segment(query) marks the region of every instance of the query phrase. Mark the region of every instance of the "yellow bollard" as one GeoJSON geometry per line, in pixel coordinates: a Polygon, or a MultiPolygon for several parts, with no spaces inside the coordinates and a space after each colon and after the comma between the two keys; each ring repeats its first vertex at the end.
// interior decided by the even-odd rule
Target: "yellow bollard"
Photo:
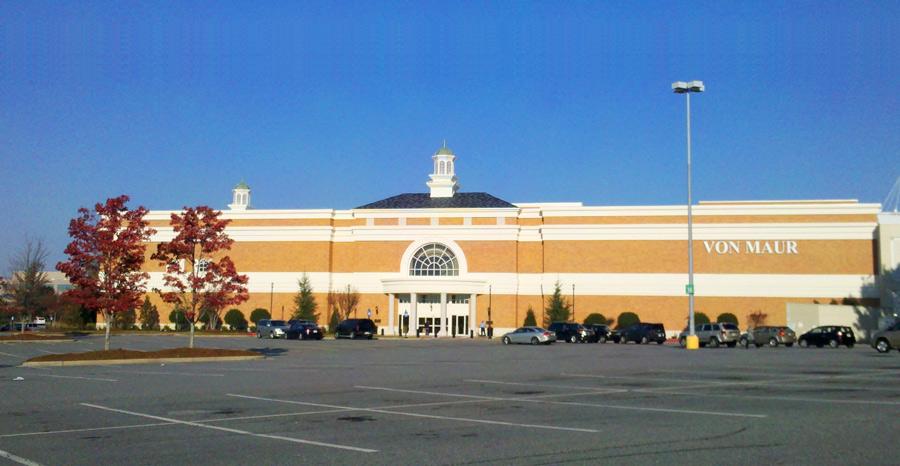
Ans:
{"type": "Polygon", "coordinates": [[[699,349],[699,337],[695,335],[691,336],[690,335],[686,337],[686,344],[685,349],[690,350],[695,350],[699,349]]]}

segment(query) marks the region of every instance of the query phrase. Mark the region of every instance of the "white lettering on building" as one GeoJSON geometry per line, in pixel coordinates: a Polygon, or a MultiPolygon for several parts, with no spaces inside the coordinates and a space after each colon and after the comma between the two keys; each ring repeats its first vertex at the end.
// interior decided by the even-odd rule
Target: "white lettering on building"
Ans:
{"type": "Polygon", "coordinates": [[[755,254],[753,255],[798,255],[798,242],[793,240],[778,240],[770,241],[748,240],[742,245],[740,241],[708,240],[704,240],[703,243],[706,250],[707,254],[726,255],[755,254]]]}

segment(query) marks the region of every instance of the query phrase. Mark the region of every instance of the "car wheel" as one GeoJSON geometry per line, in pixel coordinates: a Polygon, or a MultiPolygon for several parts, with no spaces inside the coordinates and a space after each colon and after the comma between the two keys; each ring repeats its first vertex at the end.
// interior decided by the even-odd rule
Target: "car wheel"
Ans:
{"type": "Polygon", "coordinates": [[[257,338],[260,339],[262,338],[262,336],[260,332],[257,332],[256,335],[257,338]]]}
{"type": "Polygon", "coordinates": [[[739,342],[740,345],[746,349],[750,348],[749,347],[749,340],[745,338],[741,338],[739,342]]]}
{"type": "Polygon", "coordinates": [[[351,332],[349,337],[351,340],[355,340],[356,338],[356,334],[355,332],[351,332]]]}
{"type": "Polygon", "coordinates": [[[808,341],[804,339],[800,339],[799,342],[800,347],[804,348],[808,348],[808,341]]]}
{"type": "Polygon", "coordinates": [[[891,348],[889,342],[885,339],[883,338],[878,340],[875,346],[875,349],[880,353],[885,353],[889,352],[891,348]]]}
{"type": "Polygon", "coordinates": [[[776,347],[778,346],[778,342],[776,338],[771,338],[769,341],[769,346],[772,347],[776,347]]]}
{"type": "Polygon", "coordinates": [[[647,344],[649,341],[647,337],[645,336],[641,338],[641,344],[647,344]]]}
{"type": "Polygon", "coordinates": [[[709,339],[708,346],[713,347],[711,348],[716,348],[719,346],[719,342],[717,338],[713,337],[709,339]]]}
{"type": "Polygon", "coordinates": [[[571,335],[568,341],[571,343],[577,343],[578,341],[577,337],[575,335],[571,335]]]}
{"type": "Polygon", "coordinates": [[[607,342],[607,338],[605,336],[601,336],[598,340],[599,343],[604,344],[607,342]]]}
{"type": "Polygon", "coordinates": [[[539,339],[536,337],[532,337],[531,342],[532,345],[536,345],[539,344],[539,339]]]}
{"type": "Polygon", "coordinates": [[[833,339],[828,342],[829,347],[833,348],[837,348],[839,345],[838,341],[833,339]]]}
{"type": "Polygon", "coordinates": [[[679,338],[679,345],[681,348],[685,348],[686,346],[686,340],[683,336],[682,338],[679,338]]]}
{"type": "Polygon", "coordinates": [[[507,345],[509,345],[511,342],[509,337],[504,336],[501,341],[502,341],[502,344],[507,345]]]}
{"type": "Polygon", "coordinates": [[[268,335],[269,340],[270,339],[274,339],[275,337],[274,338],[274,333],[270,332],[268,335]]]}
{"type": "Polygon", "coordinates": [[[657,340],[656,344],[660,345],[664,344],[665,340],[657,340]]]}

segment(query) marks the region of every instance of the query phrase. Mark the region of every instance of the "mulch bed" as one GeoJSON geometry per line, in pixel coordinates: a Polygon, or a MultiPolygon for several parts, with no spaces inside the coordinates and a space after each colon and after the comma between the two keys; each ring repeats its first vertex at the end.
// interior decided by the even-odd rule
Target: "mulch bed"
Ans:
{"type": "Polygon", "coordinates": [[[0,342],[7,341],[41,341],[64,340],[70,340],[70,338],[62,335],[45,335],[30,333],[15,333],[17,334],[4,335],[0,335],[0,342]]]}
{"type": "Polygon", "coordinates": [[[251,356],[259,356],[261,353],[243,350],[204,348],[175,348],[155,351],[141,351],[121,349],[112,349],[108,351],[95,351],[79,353],[53,354],[44,355],[30,359],[26,362],[76,361],[146,359],[181,358],[220,357],[251,356]]]}

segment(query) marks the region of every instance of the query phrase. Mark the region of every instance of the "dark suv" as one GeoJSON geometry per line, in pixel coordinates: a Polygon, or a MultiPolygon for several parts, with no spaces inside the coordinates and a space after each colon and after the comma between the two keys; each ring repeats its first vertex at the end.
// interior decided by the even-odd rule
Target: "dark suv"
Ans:
{"type": "Polygon", "coordinates": [[[377,327],[371,319],[348,319],[339,323],[335,331],[335,338],[348,338],[352,339],[361,338],[371,339],[376,335],[377,327]]]}
{"type": "Polygon", "coordinates": [[[814,328],[800,336],[798,340],[800,346],[805,348],[811,345],[819,347],[826,345],[835,348],[841,345],[845,345],[851,349],[855,344],[856,340],[852,329],[848,327],[838,326],[820,326],[814,328]]]}
{"type": "Polygon", "coordinates": [[[655,341],[658,344],[663,344],[666,340],[666,335],[663,325],[659,323],[638,323],[617,331],[614,337],[616,343],[627,343],[630,341],[643,344],[655,341]]]}
{"type": "Polygon", "coordinates": [[[594,332],[594,336],[590,341],[594,343],[606,343],[610,338],[611,331],[608,325],[598,324],[585,324],[584,326],[588,329],[594,332]]]}
{"type": "Polygon", "coordinates": [[[565,341],[571,343],[575,343],[591,341],[594,332],[577,323],[565,322],[553,322],[548,329],[551,332],[555,332],[558,341],[565,341]]]}

